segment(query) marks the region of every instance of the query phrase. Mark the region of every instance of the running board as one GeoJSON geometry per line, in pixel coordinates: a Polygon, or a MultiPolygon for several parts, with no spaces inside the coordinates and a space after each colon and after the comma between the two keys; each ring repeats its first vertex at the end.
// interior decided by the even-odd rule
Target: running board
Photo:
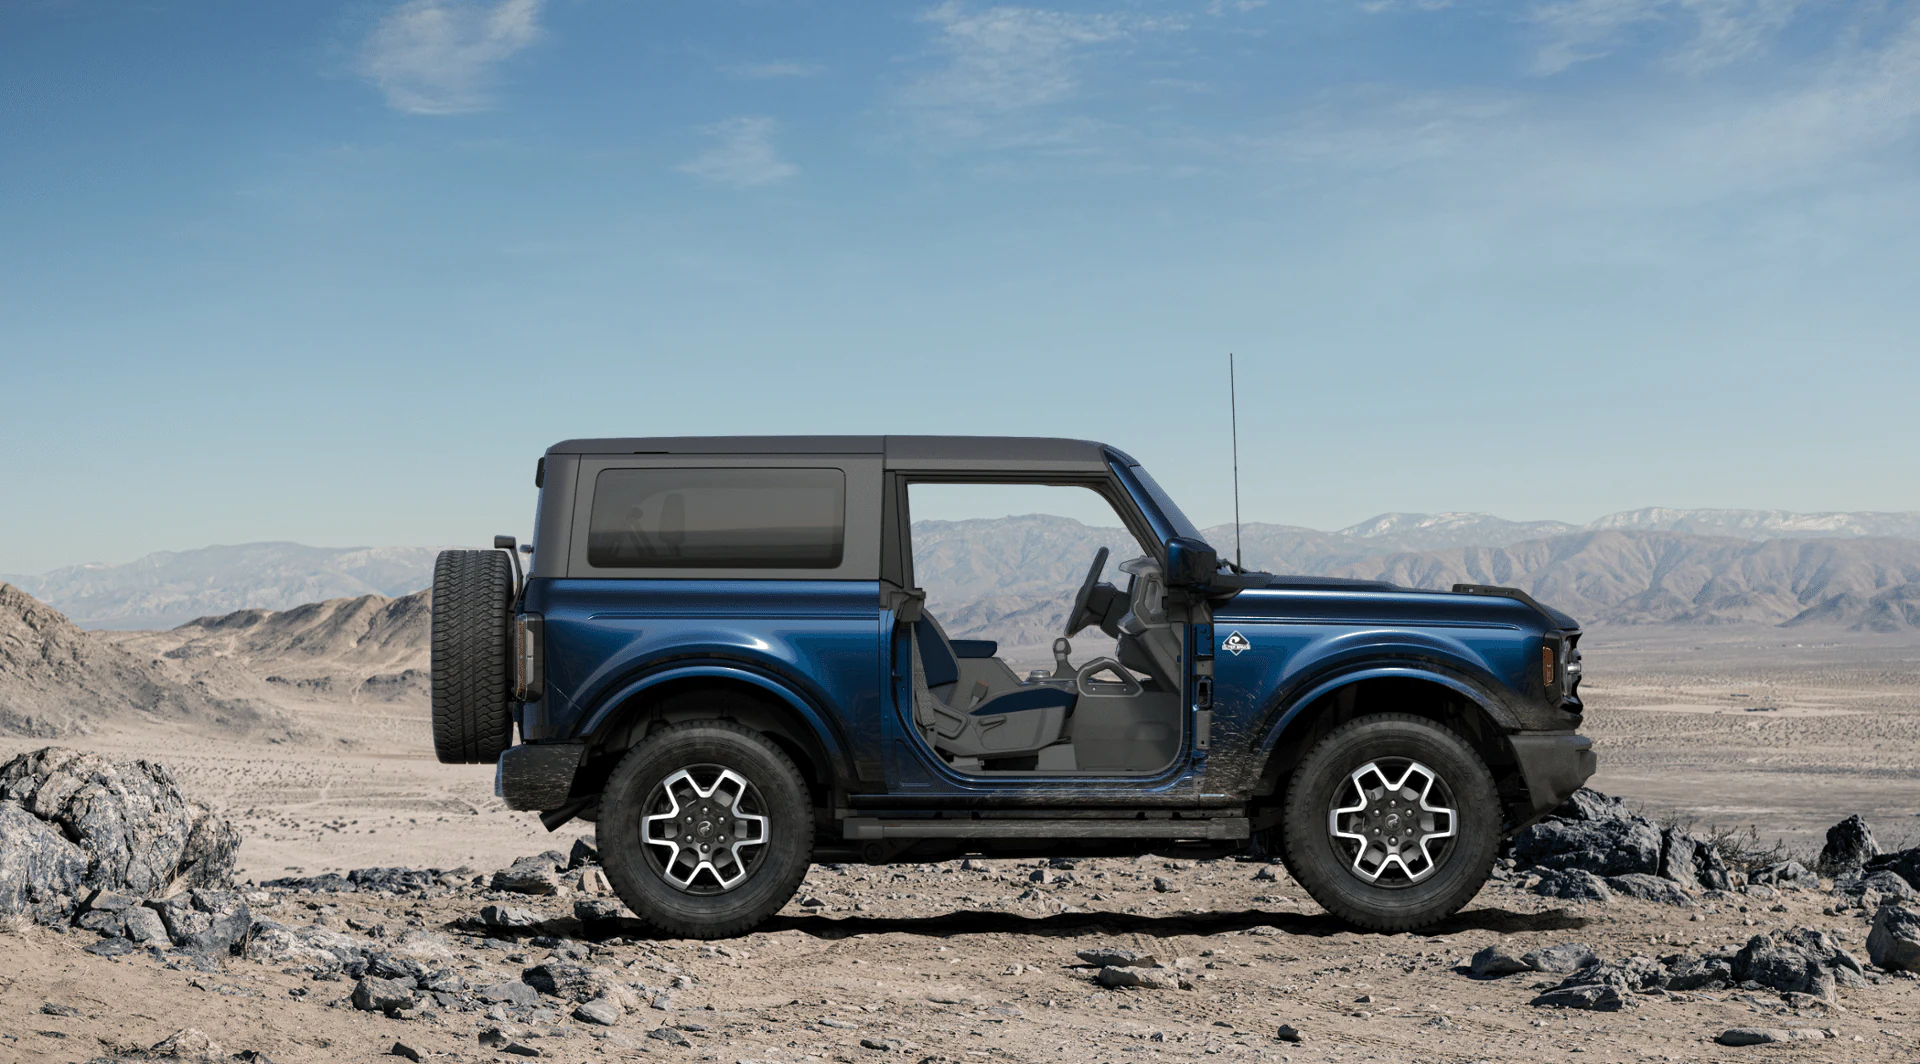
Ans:
{"type": "Polygon", "coordinates": [[[1196,840],[1234,840],[1250,838],[1250,824],[1248,818],[1156,819],[969,819],[921,818],[890,820],[871,818],[847,818],[842,820],[843,838],[853,841],[873,841],[894,839],[961,838],[1120,838],[1196,840]]]}

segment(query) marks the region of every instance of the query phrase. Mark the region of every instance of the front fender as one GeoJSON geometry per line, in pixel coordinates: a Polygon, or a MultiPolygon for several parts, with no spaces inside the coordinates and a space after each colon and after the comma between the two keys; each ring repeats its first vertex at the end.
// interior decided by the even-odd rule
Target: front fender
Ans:
{"type": "Polygon", "coordinates": [[[593,738],[635,696],[669,683],[692,679],[721,680],[748,684],[776,696],[804,720],[820,744],[837,778],[852,778],[852,763],[848,744],[828,715],[810,698],[782,679],[737,662],[683,660],[647,673],[629,682],[602,699],[579,730],[580,738],[593,738]]]}
{"type": "Polygon", "coordinates": [[[1449,689],[1477,705],[1504,731],[1518,730],[1520,723],[1513,711],[1483,685],[1434,662],[1409,660],[1387,663],[1355,664],[1330,674],[1316,677],[1305,686],[1278,695],[1263,715],[1263,724],[1255,732],[1254,751],[1269,755],[1278,744],[1280,737],[1305,709],[1326,696],[1350,685],[1373,679],[1411,679],[1434,683],[1449,689]]]}

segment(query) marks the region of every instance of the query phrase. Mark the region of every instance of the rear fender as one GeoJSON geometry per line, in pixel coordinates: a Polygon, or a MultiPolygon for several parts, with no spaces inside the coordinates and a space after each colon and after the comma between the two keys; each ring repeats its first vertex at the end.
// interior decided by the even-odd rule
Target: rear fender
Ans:
{"type": "Polygon", "coordinates": [[[827,766],[836,780],[853,779],[853,766],[848,744],[818,705],[782,680],[736,662],[681,662],[637,678],[602,700],[587,719],[579,734],[594,743],[608,726],[619,724],[626,708],[647,692],[688,681],[716,681],[747,685],[772,695],[791,710],[811,731],[827,761],[827,766]]]}

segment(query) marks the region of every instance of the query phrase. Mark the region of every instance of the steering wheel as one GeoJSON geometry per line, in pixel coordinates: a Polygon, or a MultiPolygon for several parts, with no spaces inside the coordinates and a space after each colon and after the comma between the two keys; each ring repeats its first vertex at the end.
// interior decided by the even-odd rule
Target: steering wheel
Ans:
{"type": "Polygon", "coordinates": [[[1092,594],[1098,584],[1109,555],[1109,550],[1104,546],[1098,549],[1087,575],[1077,592],[1068,616],[1065,635],[1071,637],[1087,627],[1100,621],[1101,617],[1089,615],[1089,606],[1092,594]]]}

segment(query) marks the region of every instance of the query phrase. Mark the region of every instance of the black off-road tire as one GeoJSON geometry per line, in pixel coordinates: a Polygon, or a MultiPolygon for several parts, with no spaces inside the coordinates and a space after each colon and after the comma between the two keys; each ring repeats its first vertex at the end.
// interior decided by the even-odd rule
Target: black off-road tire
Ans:
{"type": "Polygon", "coordinates": [[[639,919],[662,932],[678,937],[709,939],[746,934],[782,908],[792,897],[811,864],[814,830],[813,803],[800,770],[786,753],[757,731],[725,720],[693,720],[667,726],[653,733],[626,754],[612,772],[602,795],[596,841],[606,875],[622,900],[639,919]],[[667,880],[647,855],[643,835],[648,805],[662,782],[682,769],[696,766],[724,766],[749,781],[760,792],[769,821],[766,849],[743,882],[720,894],[690,894],[667,880]]]}
{"type": "Polygon", "coordinates": [[[494,763],[512,744],[511,679],[512,654],[511,631],[514,584],[509,558],[501,551],[451,550],[440,552],[435,562],[431,614],[431,712],[435,752],[440,762],[454,764],[494,763]]]}
{"type": "Polygon", "coordinates": [[[1335,729],[1312,748],[1299,763],[1289,783],[1281,835],[1287,869],[1323,908],[1346,922],[1374,931],[1399,932],[1425,928],[1454,914],[1477,894],[1489,877],[1496,856],[1502,817],[1494,780],[1481,757],[1459,734],[1429,719],[1405,714],[1377,714],[1355,719],[1335,729]],[[1328,821],[1337,793],[1356,769],[1382,759],[1410,759],[1431,768],[1450,791],[1458,818],[1457,833],[1424,880],[1393,886],[1371,883],[1352,870],[1351,852],[1333,834],[1328,821]]]}

